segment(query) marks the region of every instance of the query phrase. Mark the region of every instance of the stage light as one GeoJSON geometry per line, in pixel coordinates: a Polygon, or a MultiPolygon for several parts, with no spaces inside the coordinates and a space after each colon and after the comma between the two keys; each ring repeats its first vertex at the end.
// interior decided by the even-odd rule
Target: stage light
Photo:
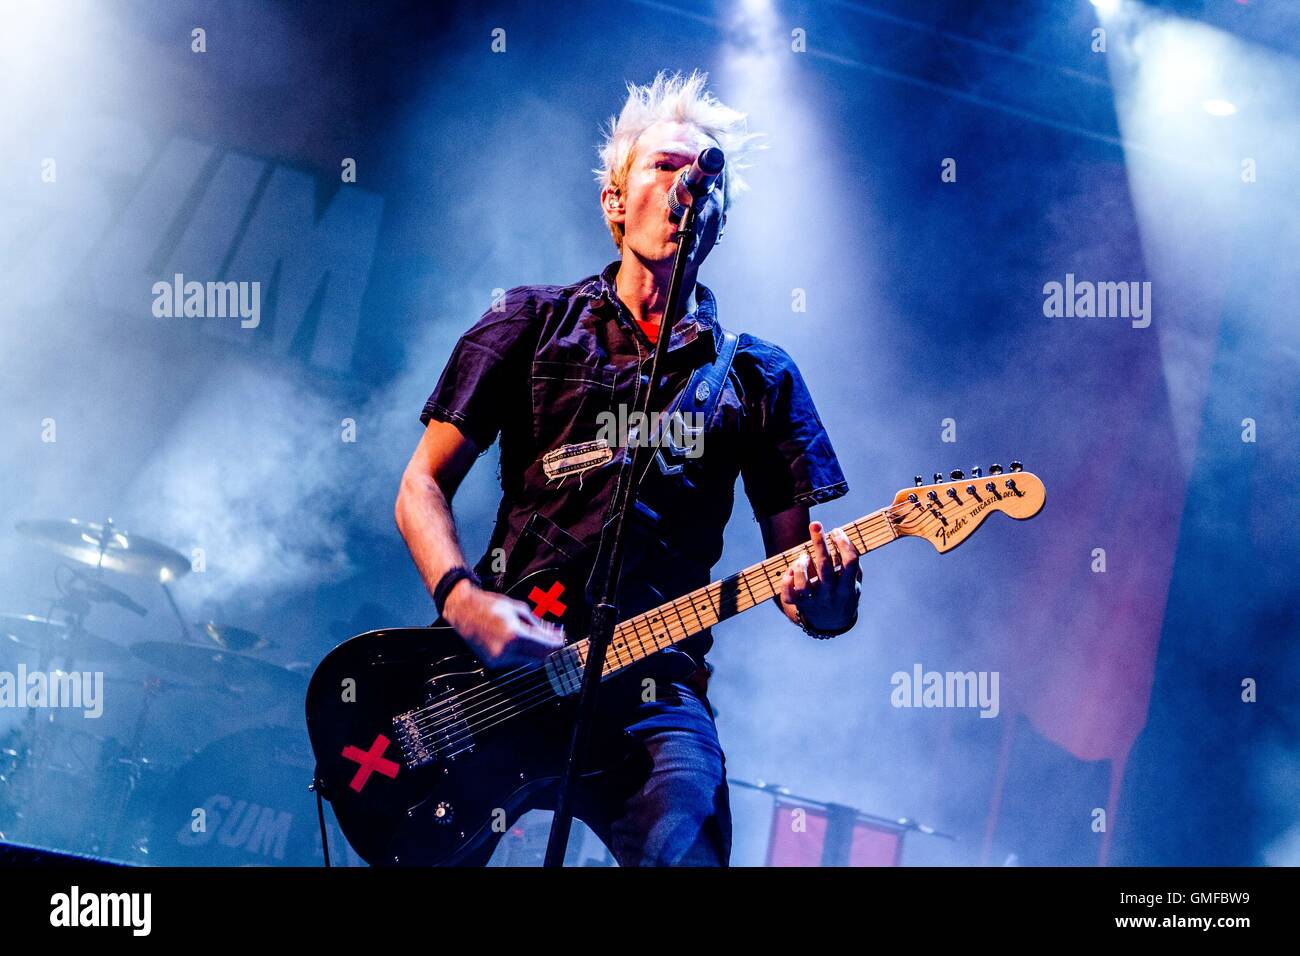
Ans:
{"type": "Polygon", "coordinates": [[[1117,9],[1119,4],[1119,0],[1089,0],[1098,11],[1099,15],[1105,16],[1114,13],[1117,9]]]}
{"type": "Polygon", "coordinates": [[[1209,76],[1209,60],[1193,42],[1167,35],[1159,53],[1150,59],[1160,92],[1167,98],[1180,99],[1200,87],[1204,87],[1209,76]]]}
{"type": "Polygon", "coordinates": [[[1227,54],[1221,33],[1177,18],[1154,18],[1140,24],[1131,46],[1137,71],[1137,84],[1132,93],[1141,98],[1144,110],[1153,109],[1169,117],[1178,116],[1188,119],[1198,112],[1197,107],[1231,86],[1224,74],[1227,54]]]}
{"type": "Polygon", "coordinates": [[[1202,106],[1205,111],[1211,115],[1221,117],[1233,115],[1237,112],[1237,107],[1231,102],[1227,100],[1219,98],[1212,98],[1203,101],[1202,106]]]}

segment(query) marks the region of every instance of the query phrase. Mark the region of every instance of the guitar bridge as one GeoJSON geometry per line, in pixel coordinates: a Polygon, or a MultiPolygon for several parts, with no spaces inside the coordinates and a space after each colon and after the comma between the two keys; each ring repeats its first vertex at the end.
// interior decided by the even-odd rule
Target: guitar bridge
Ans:
{"type": "Polygon", "coordinates": [[[433,762],[437,754],[419,731],[419,722],[420,708],[392,718],[396,738],[408,768],[415,769],[433,762]]]}
{"type": "Polygon", "coordinates": [[[414,769],[425,766],[440,758],[453,760],[459,755],[474,751],[474,740],[469,727],[452,695],[440,698],[432,694],[427,704],[392,718],[394,731],[408,767],[414,769]]]}

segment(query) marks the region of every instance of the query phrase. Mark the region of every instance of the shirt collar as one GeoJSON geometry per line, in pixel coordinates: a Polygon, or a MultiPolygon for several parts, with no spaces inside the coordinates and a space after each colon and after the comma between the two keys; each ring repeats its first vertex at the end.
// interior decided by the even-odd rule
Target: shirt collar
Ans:
{"type": "MultiPolygon", "coordinates": [[[[697,280],[695,288],[696,307],[677,321],[670,335],[668,350],[670,354],[690,345],[697,340],[704,340],[711,347],[714,358],[720,352],[722,333],[717,317],[717,306],[715,297],[711,290],[697,280]]],[[[614,260],[605,267],[600,274],[581,287],[579,294],[591,296],[593,307],[600,308],[602,302],[622,311],[631,324],[631,315],[618,297],[616,285],[616,276],[622,260],[614,260]]]]}

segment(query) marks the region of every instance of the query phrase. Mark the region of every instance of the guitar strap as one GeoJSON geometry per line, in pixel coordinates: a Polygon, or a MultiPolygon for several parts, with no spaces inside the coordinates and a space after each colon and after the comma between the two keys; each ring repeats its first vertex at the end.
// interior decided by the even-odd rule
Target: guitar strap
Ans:
{"type": "MultiPolygon", "coordinates": [[[[657,424],[661,427],[652,431],[652,445],[659,448],[660,432],[670,422],[674,415],[680,414],[683,421],[702,421],[705,432],[711,423],[725,386],[726,378],[734,359],[738,343],[738,335],[723,329],[723,341],[713,362],[697,367],[685,387],[665,414],[657,424]]],[[[639,478],[644,480],[647,470],[660,456],[651,456],[639,478]]],[[[672,466],[680,469],[680,465],[672,466]]]]}
{"type": "MultiPolygon", "coordinates": [[[[713,361],[698,366],[652,432],[653,454],[649,455],[639,476],[631,523],[656,539],[676,563],[687,562],[689,557],[678,552],[660,532],[660,508],[668,506],[679,490],[693,488],[686,462],[682,455],[687,449],[674,445],[671,432],[661,444],[661,434],[675,415],[682,415],[682,422],[702,422],[700,435],[694,436],[696,441],[704,441],[716,413],[738,347],[738,335],[723,329],[722,342],[713,361]]],[[[616,497],[611,503],[607,523],[611,517],[616,497]]]]}

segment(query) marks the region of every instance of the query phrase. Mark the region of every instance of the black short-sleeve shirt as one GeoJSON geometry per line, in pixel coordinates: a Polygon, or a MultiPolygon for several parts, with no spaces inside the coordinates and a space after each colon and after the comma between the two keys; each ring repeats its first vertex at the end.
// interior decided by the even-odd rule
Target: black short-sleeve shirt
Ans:
{"type": "MultiPolygon", "coordinates": [[[[620,454],[579,456],[579,469],[562,471],[550,455],[612,435],[615,453],[621,432],[605,427],[641,407],[653,348],[615,292],[616,260],[601,273],[567,286],[534,285],[512,288],[460,338],[420,417],[453,423],[482,450],[500,436],[502,499],[488,550],[476,567],[482,579],[500,589],[545,564],[593,558],[614,489],[620,454]],[[506,556],[506,571],[494,572],[492,555],[500,547],[506,556]]],[[[778,346],[743,332],[717,408],[690,456],[667,453],[650,460],[641,486],[624,568],[619,611],[626,618],[709,582],[711,569],[720,557],[738,475],[756,517],[768,516],[798,505],[810,506],[844,495],[849,488],[807,387],[793,359],[778,346]]],[[[714,295],[697,282],[694,309],[676,324],[661,366],[661,409],[681,393],[695,368],[714,359],[723,339],[714,295]]],[[[679,645],[698,662],[712,642],[707,632],[679,645]]]]}

